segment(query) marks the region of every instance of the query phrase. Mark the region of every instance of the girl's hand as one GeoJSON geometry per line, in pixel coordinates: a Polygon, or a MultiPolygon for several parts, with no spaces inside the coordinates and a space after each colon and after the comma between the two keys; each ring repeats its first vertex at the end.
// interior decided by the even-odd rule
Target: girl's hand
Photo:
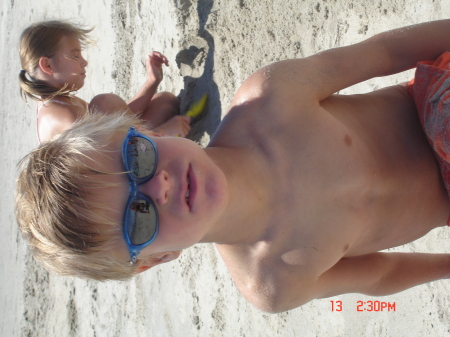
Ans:
{"type": "Polygon", "coordinates": [[[168,67],[168,61],[166,57],[162,54],[158,52],[154,51],[150,54],[149,54],[146,60],[146,68],[148,76],[148,81],[159,84],[162,81],[163,77],[162,65],[164,64],[168,67]]]}
{"type": "Polygon", "coordinates": [[[158,127],[154,131],[164,136],[179,137],[186,137],[189,132],[191,128],[190,124],[191,118],[186,116],[176,115],[169,120],[158,127]]]}

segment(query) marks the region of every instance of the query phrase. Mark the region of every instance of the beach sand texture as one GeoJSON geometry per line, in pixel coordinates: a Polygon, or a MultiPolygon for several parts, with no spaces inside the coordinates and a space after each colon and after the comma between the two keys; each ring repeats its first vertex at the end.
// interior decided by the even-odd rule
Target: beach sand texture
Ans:
{"type": "MultiPolygon", "coordinates": [[[[450,17],[450,2],[446,0],[381,0],[375,1],[329,0],[198,0],[115,0],[111,1],[69,0],[52,1],[4,0],[0,6],[1,72],[1,146],[2,162],[0,213],[2,230],[0,237],[1,290],[0,309],[0,336],[29,336],[37,337],[60,336],[248,336],[450,336],[450,281],[442,281],[420,286],[392,296],[373,298],[357,294],[350,294],[311,302],[300,308],[276,315],[262,313],[246,302],[234,285],[223,263],[212,245],[202,245],[184,251],[178,260],[145,273],[128,282],[112,282],[100,283],[51,275],[33,260],[14,220],[13,201],[16,166],[20,158],[37,145],[34,103],[29,109],[19,96],[18,74],[20,67],[17,51],[19,34],[29,23],[44,19],[68,19],[96,27],[93,34],[99,41],[85,53],[89,63],[86,84],[78,95],[87,100],[100,93],[113,92],[126,99],[136,92],[145,79],[144,56],[153,50],[161,51],[168,57],[170,64],[160,88],[180,95],[183,112],[206,92],[209,96],[206,114],[194,127],[191,138],[205,146],[225,113],[235,92],[246,77],[263,65],[280,59],[303,57],[322,50],[354,43],[385,30],[420,22],[450,17]],[[357,312],[357,300],[395,303],[395,311],[357,312]],[[332,311],[330,300],[343,302],[342,311],[332,311]]],[[[450,229],[438,229],[416,242],[393,250],[402,251],[449,252],[450,229]]],[[[368,91],[410,79],[410,73],[369,81],[341,91],[348,94],[368,91]]]]}

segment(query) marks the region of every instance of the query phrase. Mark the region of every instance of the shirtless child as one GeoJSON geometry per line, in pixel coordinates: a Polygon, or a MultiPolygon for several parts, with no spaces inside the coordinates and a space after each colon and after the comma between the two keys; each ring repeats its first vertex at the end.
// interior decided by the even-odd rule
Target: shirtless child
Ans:
{"type": "Polygon", "coordinates": [[[32,24],[21,33],[19,52],[22,68],[19,74],[20,89],[23,100],[31,99],[37,101],[37,108],[36,113],[38,138],[40,142],[49,140],[71,126],[76,121],[84,116],[88,109],[107,112],[124,106],[128,113],[136,114],[147,122],[160,133],[169,136],[186,136],[190,129],[190,118],[185,116],[179,116],[179,102],[177,97],[168,92],[156,92],[163,77],[163,64],[168,66],[168,59],[160,53],[153,51],[146,58],[147,79],[142,87],[126,106],[121,98],[113,94],[101,94],[96,96],[88,103],[74,94],[78,90],[83,87],[86,76],[86,68],[88,64],[82,54],[83,48],[89,44],[90,39],[89,34],[93,29],[85,29],[72,23],[64,21],[45,21],[32,24]]]}
{"type": "Polygon", "coordinates": [[[435,59],[450,47],[450,19],[413,26],[380,34],[356,45],[329,50],[306,58],[276,62],[259,70],[248,78],[239,89],[226,116],[206,149],[187,139],[164,137],[140,127],[131,115],[94,115],[83,120],[54,140],[43,144],[25,159],[18,179],[16,205],[17,219],[36,256],[47,267],[60,273],[103,280],[125,278],[178,257],[181,250],[198,243],[214,242],[242,295],[259,309],[270,312],[289,310],[314,299],[354,292],[377,296],[395,293],[417,285],[450,277],[450,254],[400,253],[382,253],[378,251],[411,242],[437,227],[446,225],[450,212],[449,197],[442,181],[438,164],[421,126],[414,102],[402,84],[361,95],[333,95],[339,90],[373,77],[394,74],[414,67],[418,61],[435,59]]]}

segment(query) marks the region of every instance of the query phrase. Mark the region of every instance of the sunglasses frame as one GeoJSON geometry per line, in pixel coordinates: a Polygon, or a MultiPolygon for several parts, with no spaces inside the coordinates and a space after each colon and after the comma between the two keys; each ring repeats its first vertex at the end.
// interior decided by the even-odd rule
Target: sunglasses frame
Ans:
{"type": "Polygon", "coordinates": [[[158,211],[154,202],[148,197],[142,194],[138,190],[138,186],[143,183],[151,179],[154,175],[156,171],[158,162],[158,153],[156,145],[153,140],[136,130],[136,128],[131,126],[123,142],[122,149],[122,158],[126,171],[129,182],[130,189],[129,190],[129,195],[125,210],[123,221],[123,236],[129,250],[131,259],[129,263],[133,265],[136,263],[138,254],[143,249],[155,240],[157,236],[159,228],[159,220],[158,211]],[[142,244],[136,245],[133,244],[128,234],[128,228],[131,224],[127,221],[131,203],[137,199],[143,199],[149,202],[154,208],[156,215],[155,233],[153,235],[150,240],[142,244]],[[155,153],[155,163],[153,172],[144,178],[136,179],[131,175],[129,168],[127,165],[127,149],[129,140],[134,137],[139,137],[149,141],[153,146],[155,153]]]}

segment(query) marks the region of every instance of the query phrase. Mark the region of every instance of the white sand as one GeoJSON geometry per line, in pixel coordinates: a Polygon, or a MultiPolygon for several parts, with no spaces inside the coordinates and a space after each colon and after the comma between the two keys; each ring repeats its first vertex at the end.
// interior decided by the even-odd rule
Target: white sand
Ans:
{"type": "MultiPolygon", "coordinates": [[[[20,32],[31,22],[44,19],[66,18],[97,27],[94,32],[99,42],[85,54],[90,62],[87,83],[79,95],[88,101],[95,93],[114,92],[128,99],[144,80],[143,56],[152,50],[162,51],[172,63],[160,88],[180,94],[183,109],[205,92],[209,93],[208,113],[194,128],[194,139],[206,145],[237,89],[244,79],[259,67],[271,61],[306,56],[324,49],[354,43],[383,30],[450,16],[450,2],[446,0],[390,0],[368,1],[334,0],[322,1],[276,0],[231,0],[227,1],[151,0],[101,1],[79,0],[40,1],[22,0],[5,0],[0,3],[1,72],[1,131],[2,177],[0,254],[1,268],[0,336],[305,336],[450,336],[450,284],[447,280],[425,285],[392,296],[373,298],[355,294],[314,301],[300,308],[277,315],[264,314],[251,307],[239,294],[213,246],[205,245],[186,250],[178,261],[155,269],[129,282],[96,283],[50,275],[32,260],[18,232],[13,213],[13,195],[17,161],[37,144],[34,110],[28,108],[19,97],[17,77],[20,68],[17,52],[17,43],[20,32]],[[356,312],[358,300],[369,300],[395,303],[397,311],[369,312],[356,312]],[[343,301],[343,311],[332,313],[330,300],[343,301]]],[[[402,251],[449,252],[450,233],[448,229],[436,230],[417,242],[397,249],[402,251]]],[[[348,89],[343,93],[364,92],[408,79],[410,74],[374,80],[348,89]]]]}

